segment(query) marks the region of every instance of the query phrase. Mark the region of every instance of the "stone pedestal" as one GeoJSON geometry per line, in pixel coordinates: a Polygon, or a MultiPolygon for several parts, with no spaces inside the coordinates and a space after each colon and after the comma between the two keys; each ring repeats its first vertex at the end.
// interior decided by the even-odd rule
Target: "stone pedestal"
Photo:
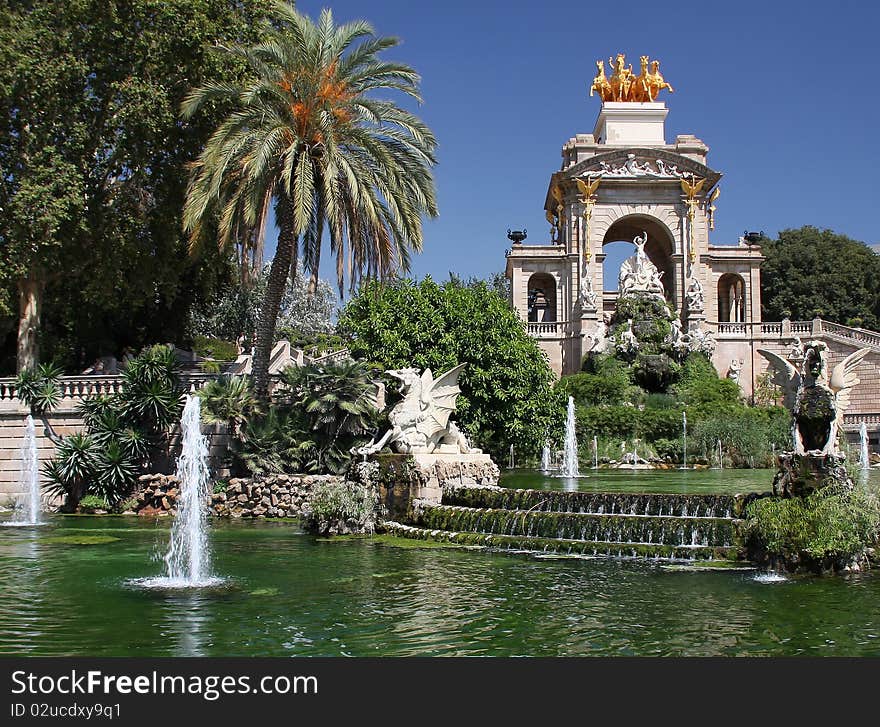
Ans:
{"type": "MultiPolygon", "coordinates": [[[[433,453],[375,455],[366,462],[357,464],[378,488],[380,501],[386,510],[386,519],[408,521],[414,503],[418,500],[432,504],[441,504],[443,486],[447,484],[482,485],[496,485],[500,474],[499,469],[488,454],[479,453],[467,454],[451,451],[441,451],[433,453]]],[[[450,450],[454,447],[441,447],[450,450]]]]}
{"type": "Polygon", "coordinates": [[[608,146],[653,146],[665,144],[664,125],[668,110],[663,102],[646,102],[642,103],[626,102],[605,102],[602,107],[593,134],[597,141],[608,146]]]}
{"type": "Polygon", "coordinates": [[[778,457],[778,469],[773,481],[773,494],[785,497],[802,496],[828,485],[844,485],[853,488],[853,483],[847,475],[842,456],[814,454],[797,455],[792,452],[785,452],[778,457]]]}

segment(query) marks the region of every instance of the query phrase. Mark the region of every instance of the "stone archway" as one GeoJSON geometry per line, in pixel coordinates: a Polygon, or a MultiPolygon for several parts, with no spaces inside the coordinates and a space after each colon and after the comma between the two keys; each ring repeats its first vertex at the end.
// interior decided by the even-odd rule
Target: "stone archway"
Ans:
{"type": "Polygon", "coordinates": [[[556,281],[553,276],[547,273],[534,273],[529,277],[527,285],[528,315],[528,322],[557,322],[557,288],[556,281]]]}
{"type": "MultiPolygon", "coordinates": [[[[636,237],[647,233],[648,241],[645,247],[645,252],[650,260],[662,274],[662,281],[666,299],[671,302],[676,309],[680,307],[677,300],[676,268],[673,256],[675,249],[675,239],[667,224],[653,216],[637,213],[620,217],[607,227],[602,238],[602,246],[618,241],[631,242],[636,237]]],[[[604,287],[608,288],[608,280],[604,287]]]]}

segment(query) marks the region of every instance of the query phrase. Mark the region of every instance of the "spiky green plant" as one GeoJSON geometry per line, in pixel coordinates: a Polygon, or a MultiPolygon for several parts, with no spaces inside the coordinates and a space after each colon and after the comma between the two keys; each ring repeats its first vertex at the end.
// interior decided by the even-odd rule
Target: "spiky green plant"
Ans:
{"type": "Polygon", "coordinates": [[[63,509],[70,511],[75,510],[80,500],[85,494],[94,472],[96,454],[93,439],[87,434],[77,433],[64,438],[56,448],[55,457],[43,465],[45,480],[43,487],[50,496],[62,496],[66,497],[63,509]]]}
{"type": "Polygon", "coordinates": [[[254,414],[258,414],[260,408],[249,379],[245,377],[233,376],[227,376],[208,382],[197,394],[202,399],[201,416],[203,421],[209,424],[220,423],[227,424],[230,434],[234,436],[243,423],[254,414]]]}
{"type": "Polygon", "coordinates": [[[317,284],[323,233],[327,229],[341,291],[346,274],[353,289],[362,276],[386,277],[408,268],[410,252],[422,247],[421,216],[437,214],[432,168],[436,143],[433,133],[418,117],[378,95],[393,90],[420,101],[418,73],[405,64],[381,60],[378,54],[398,44],[395,38],[377,37],[369,24],[361,20],[337,26],[330,11],[325,9],[317,22],[298,12],[291,3],[277,1],[262,43],[251,47],[229,46],[220,50],[244,61],[250,73],[241,85],[210,82],[192,91],[181,106],[184,118],[191,118],[202,106],[224,101],[233,108],[209,140],[193,167],[184,209],[184,225],[195,248],[218,218],[219,243],[226,246],[239,239],[261,247],[269,209],[274,204],[279,236],[257,327],[253,369],[255,392],[260,401],[268,401],[268,363],[281,298],[292,268],[295,272],[301,242],[304,267],[311,272],[311,289],[317,284]]]}
{"type": "Polygon", "coordinates": [[[376,407],[376,385],[373,381],[371,371],[364,362],[350,360],[336,363],[287,368],[282,372],[283,391],[278,395],[304,412],[318,452],[318,467],[323,471],[340,472],[350,460],[349,450],[355,443],[374,427],[378,413],[376,407]]]}
{"type": "Polygon", "coordinates": [[[36,368],[24,369],[18,374],[15,383],[18,398],[28,406],[34,415],[43,415],[56,408],[62,397],[59,380],[64,371],[54,363],[39,364],[36,368]]]}

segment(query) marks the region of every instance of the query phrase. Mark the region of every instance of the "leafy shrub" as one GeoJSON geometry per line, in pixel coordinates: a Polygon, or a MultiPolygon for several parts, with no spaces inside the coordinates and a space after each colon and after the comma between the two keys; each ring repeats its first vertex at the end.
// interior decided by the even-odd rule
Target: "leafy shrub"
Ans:
{"type": "Polygon", "coordinates": [[[104,498],[98,495],[87,495],[79,501],[79,510],[84,513],[93,513],[97,510],[106,510],[110,509],[110,506],[104,498]]]}
{"type": "Polygon", "coordinates": [[[308,472],[317,470],[314,444],[310,439],[308,425],[303,413],[286,406],[271,406],[266,414],[253,417],[244,423],[230,446],[231,452],[238,466],[255,475],[289,472],[308,472]]]}
{"type": "Polygon", "coordinates": [[[631,381],[625,369],[621,367],[606,374],[598,374],[582,372],[561,378],[555,389],[565,397],[572,396],[577,404],[582,406],[597,405],[618,405],[624,403],[631,388],[631,381]]]}
{"type": "Polygon", "coordinates": [[[322,534],[373,531],[378,519],[379,496],[375,489],[350,481],[317,483],[314,488],[303,510],[303,520],[309,530],[322,534]]]}
{"type": "Polygon", "coordinates": [[[692,439],[699,444],[700,451],[707,452],[715,451],[719,438],[734,467],[768,467],[773,465],[773,451],[783,450],[789,444],[789,415],[786,410],[776,407],[765,409],[741,406],[716,408],[714,413],[695,419],[692,429],[692,439]]]}
{"type": "Polygon", "coordinates": [[[843,566],[863,553],[864,549],[876,543],[880,526],[880,505],[876,496],[861,487],[850,489],[843,485],[830,485],[803,497],[785,498],[767,497],[758,499],[747,506],[743,535],[750,552],[757,561],[782,562],[790,569],[802,566],[814,571],[843,566]]]}
{"type": "Polygon", "coordinates": [[[199,356],[205,358],[214,359],[220,361],[234,361],[238,355],[238,349],[236,343],[219,338],[196,335],[193,339],[193,344],[192,349],[199,356]]]}

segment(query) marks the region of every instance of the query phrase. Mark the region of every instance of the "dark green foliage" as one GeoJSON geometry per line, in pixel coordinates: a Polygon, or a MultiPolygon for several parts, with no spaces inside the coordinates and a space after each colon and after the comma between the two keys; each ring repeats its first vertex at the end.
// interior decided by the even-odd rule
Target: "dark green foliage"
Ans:
{"type": "Polygon", "coordinates": [[[459,396],[455,419],[475,444],[497,457],[505,457],[511,443],[524,455],[537,455],[546,436],[559,438],[564,420],[564,397],[553,390],[554,378],[544,355],[526,333],[520,320],[503,297],[482,283],[465,286],[450,282],[440,285],[427,278],[421,282],[405,281],[385,286],[373,284],[364,287],[360,295],[348,304],[340,316],[339,329],[348,339],[352,354],[387,369],[406,367],[431,368],[436,376],[462,363],[466,364],[459,381],[463,393],[459,396]]]}
{"type": "Polygon", "coordinates": [[[758,499],[747,506],[744,534],[751,557],[759,561],[782,565],[792,570],[800,567],[815,571],[845,566],[854,558],[860,557],[866,548],[876,544],[880,527],[880,507],[876,495],[861,487],[851,489],[842,485],[830,485],[804,497],[783,498],[767,497],[758,499]]]}
{"type": "Polygon", "coordinates": [[[79,511],[83,513],[94,513],[99,510],[109,510],[111,506],[101,495],[87,495],[79,502],[79,511]]]}
{"type": "MultiPolygon", "coordinates": [[[[15,282],[29,276],[44,284],[42,348],[75,366],[128,345],[137,347],[150,340],[181,340],[188,308],[232,268],[212,247],[202,254],[216,263],[195,267],[189,256],[181,222],[188,163],[193,160],[225,109],[217,104],[196,120],[181,124],[178,115],[181,102],[191,86],[209,77],[229,81],[238,77],[243,65],[211,50],[217,42],[254,41],[263,28],[253,20],[269,5],[263,0],[220,2],[213,0],[79,0],[73,1],[33,0],[3,4],[0,28],[0,210],[0,319],[15,315],[15,282]]],[[[14,330],[0,330],[7,351],[14,350],[14,330]]]]}
{"type": "Polygon", "coordinates": [[[555,389],[565,397],[572,396],[577,404],[582,406],[599,405],[616,405],[624,403],[632,392],[632,384],[628,367],[613,357],[598,357],[591,361],[589,367],[592,372],[586,371],[561,378],[555,389]]]}
{"type": "Polygon", "coordinates": [[[282,406],[270,406],[266,414],[252,417],[244,422],[230,445],[233,456],[246,471],[254,475],[290,472],[315,471],[316,447],[309,437],[308,423],[303,412],[282,406]]]}
{"type": "Polygon", "coordinates": [[[345,469],[351,457],[349,450],[374,429],[378,414],[376,407],[376,385],[372,380],[372,372],[365,363],[351,360],[334,363],[286,368],[282,374],[283,390],[275,394],[277,399],[302,412],[308,423],[309,438],[314,442],[316,460],[311,468],[324,472],[339,473],[345,469]]]}
{"type": "Polygon", "coordinates": [[[689,406],[718,405],[728,404],[734,405],[739,402],[741,393],[737,384],[733,380],[719,378],[714,366],[705,355],[698,353],[690,353],[683,362],[678,382],[674,388],[674,393],[681,402],[689,406]]]}
{"type": "Polygon", "coordinates": [[[227,376],[209,381],[197,394],[202,399],[201,418],[208,424],[224,423],[228,426],[230,434],[235,435],[243,423],[250,417],[259,411],[258,403],[253,393],[250,379],[242,376],[227,376]]]}
{"type": "Polygon", "coordinates": [[[237,346],[234,342],[217,338],[211,338],[204,336],[195,336],[193,340],[193,350],[199,357],[214,359],[220,361],[233,361],[237,358],[238,352],[237,346]]]}
{"type": "Polygon", "coordinates": [[[180,418],[182,393],[179,381],[179,366],[171,350],[163,345],[146,349],[130,361],[123,372],[124,380],[119,394],[88,397],[77,406],[88,432],[65,437],[58,445],[55,458],[44,465],[47,482],[46,489],[52,494],[65,496],[64,510],[73,511],[85,493],[95,493],[115,507],[130,494],[138,476],[148,467],[152,453],[167,443],[167,433],[180,418]]]}
{"type": "Polygon", "coordinates": [[[765,257],[761,273],[763,316],[765,320],[779,320],[785,317],[796,320],[807,320],[820,317],[843,324],[876,329],[880,324],[880,257],[863,243],[827,229],[821,230],[811,226],[780,231],[778,239],[762,241],[762,252],[765,257]]]}
{"type": "Polygon", "coordinates": [[[781,451],[791,444],[789,430],[790,416],[787,411],[779,407],[761,408],[738,405],[711,409],[704,408],[699,414],[695,412],[692,416],[691,440],[701,453],[714,452],[720,438],[724,453],[734,467],[770,467],[774,465],[773,451],[781,451]]]}

